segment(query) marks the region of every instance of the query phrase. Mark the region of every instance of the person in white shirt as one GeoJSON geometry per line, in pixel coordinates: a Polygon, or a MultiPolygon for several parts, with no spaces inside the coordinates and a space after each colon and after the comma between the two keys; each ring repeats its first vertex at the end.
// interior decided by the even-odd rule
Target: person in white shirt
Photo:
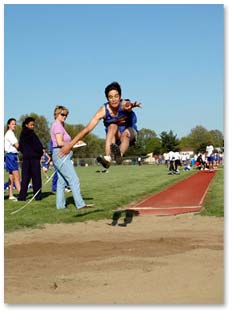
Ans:
{"type": "Polygon", "coordinates": [[[168,154],[169,159],[170,163],[168,175],[171,175],[175,173],[175,168],[174,164],[175,160],[175,153],[172,151],[171,150],[168,154]]]}
{"type": "Polygon", "coordinates": [[[210,172],[213,168],[214,170],[214,158],[213,154],[214,148],[212,144],[208,145],[206,147],[206,154],[207,160],[209,167],[210,172]]]}
{"type": "Polygon", "coordinates": [[[163,155],[166,167],[168,168],[169,164],[169,154],[168,153],[164,153],[163,155]]]}
{"type": "Polygon", "coordinates": [[[174,155],[175,159],[175,172],[179,173],[179,169],[178,169],[181,165],[181,156],[179,152],[177,150],[177,153],[176,151],[174,155]]]}
{"type": "Polygon", "coordinates": [[[17,199],[13,194],[13,189],[14,183],[18,193],[20,190],[20,177],[18,163],[18,150],[19,144],[14,132],[16,128],[16,119],[12,118],[10,118],[7,123],[7,130],[4,137],[5,160],[5,168],[9,175],[8,188],[9,186],[8,192],[9,190],[9,200],[16,201],[17,201],[17,199]]]}

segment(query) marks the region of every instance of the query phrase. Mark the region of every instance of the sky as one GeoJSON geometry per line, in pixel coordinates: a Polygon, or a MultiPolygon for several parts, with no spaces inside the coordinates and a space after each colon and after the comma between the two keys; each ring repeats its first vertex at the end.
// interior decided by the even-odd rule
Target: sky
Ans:
{"type": "MultiPolygon", "coordinates": [[[[106,100],[104,92],[105,87],[114,80],[121,84],[123,98],[140,101],[143,109],[135,109],[138,119],[138,129],[147,128],[155,131],[158,136],[163,131],[173,131],[179,138],[188,135],[193,127],[201,125],[209,130],[217,129],[223,132],[224,116],[224,6],[220,4],[129,4],[37,4],[5,4],[4,15],[4,123],[11,117],[19,119],[21,115],[34,113],[45,116],[50,123],[53,121],[53,109],[58,104],[68,106],[70,113],[66,123],[86,125],[100,107],[106,100]]],[[[93,132],[96,136],[105,137],[102,121],[93,132]]]]}

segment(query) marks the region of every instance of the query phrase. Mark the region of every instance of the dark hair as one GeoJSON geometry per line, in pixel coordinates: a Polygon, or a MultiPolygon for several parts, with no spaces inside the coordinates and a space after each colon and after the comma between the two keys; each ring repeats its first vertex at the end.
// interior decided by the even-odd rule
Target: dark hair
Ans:
{"type": "Polygon", "coordinates": [[[112,82],[112,83],[108,85],[105,89],[105,93],[107,100],[108,98],[108,94],[111,90],[115,90],[118,91],[118,92],[121,97],[121,87],[119,83],[117,82],[112,82]]]}
{"type": "Polygon", "coordinates": [[[32,121],[35,122],[35,118],[31,117],[27,117],[23,122],[22,124],[22,128],[25,127],[26,127],[26,125],[32,121]]]}
{"type": "Polygon", "coordinates": [[[14,118],[10,118],[9,120],[8,118],[7,125],[7,129],[9,129],[9,125],[12,121],[16,121],[16,119],[14,118]]]}

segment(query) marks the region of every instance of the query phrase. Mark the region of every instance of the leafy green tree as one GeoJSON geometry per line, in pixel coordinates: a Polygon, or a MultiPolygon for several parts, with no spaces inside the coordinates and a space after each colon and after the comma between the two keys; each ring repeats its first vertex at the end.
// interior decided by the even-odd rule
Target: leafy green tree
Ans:
{"type": "Polygon", "coordinates": [[[173,151],[177,151],[179,150],[179,146],[180,142],[176,135],[174,135],[172,130],[168,131],[170,132],[163,131],[160,135],[161,141],[161,154],[168,152],[172,150],[173,151]]]}
{"type": "Polygon", "coordinates": [[[149,153],[153,152],[153,155],[158,154],[160,154],[161,150],[161,141],[160,139],[156,137],[156,138],[149,139],[146,144],[146,149],[147,153],[149,153]]]}
{"type": "Polygon", "coordinates": [[[125,155],[128,156],[135,156],[146,155],[146,154],[154,151],[159,145],[159,141],[160,141],[157,137],[157,136],[156,132],[150,129],[144,128],[142,128],[139,132],[137,137],[137,141],[135,145],[130,147],[126,153],[125,155]]]}
{"type": "Polygon", "coordinates": [[[195,153],[205,151],[206,147],[209,143],[213,143],[212,135],[210,134],[206,128],[200,125],[199,125],[192,129],[188,137],[189,137],[191,146],[193,149],[195,153]]]}
{"type": "Polygon", "coordinates": [[[224,147],[224,137],[222,132],[216,129],[214,130],[210,130],[209,133],[211,135],[212,139],[212,143],[214,147],[224,147]]]}
{"type": "Polygon", "coordinates": [[[205,151],[207,145],[210,143],[215,147],[224,147],[224,137],[222,132],[218,130],[217,129],[208,131],[205,127],[199,125],[194,128],[191,131],[188,136],[184,137],[180,139],[180,148],[189,147],[191,147],[196,153],[198,152],[205,151]]]}
{"type": "Polygon", "coordinates": [[[157,135],[156,132],[150,129],[144,128],[142,128],[139,132],[137,140],[137,144],[141,149],[142,152],[141,153],[145,155],[146,154],[152,152],[154,149],[153,145],[155,140],[157,139],[157,135]]]}
{"type": "MultiPolygon", "coordinates": [[[[74,150],[74,158],[92,158],[96,157],[100,154],[103,154],[105,149],[105,139],[102,139],[98,137],[92,133],[90,133],[83,139],[82,140],[87,143],[87,146],[83,147],[80,149],[74,150]]],[[[76,125],[68,124],[66,124],[66,130],[71,137],[72,138],[74,138],[77,134],[79,132],[84,128],[84,125],[80,124],[76,125]]]]}
{"type": "Polygon", "coordinates": [[[180,140],[180,141],[179,145],[180,149],[191,147],[191,140],[187,135],[186,137],[182,137],[180,140]]]}

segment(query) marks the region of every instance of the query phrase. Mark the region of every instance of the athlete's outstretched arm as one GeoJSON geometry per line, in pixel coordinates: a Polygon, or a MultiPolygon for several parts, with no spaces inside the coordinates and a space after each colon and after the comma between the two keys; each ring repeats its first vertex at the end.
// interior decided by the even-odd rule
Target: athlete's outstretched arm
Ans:
{"type": "Polygon", "coordinates": [[[133,109],[131,108],[137,107],[142,108],[141,103],[136,101],[134,102],[129,101],[131,100],[123,100],[122,103],[122,109],[127,111],[131,111],[133,109]]]}
{"type": "Polygon", "coordinates": [[[69,153],[74,145],[92,131],[100,121],[102,119],[105,117],[105,108],[103,105],[96,113],[84,129],[83,129],[72,139],[70,143],[66,145],[61,148],[58,154],[59,156],[63,156],[69,153]]]}

